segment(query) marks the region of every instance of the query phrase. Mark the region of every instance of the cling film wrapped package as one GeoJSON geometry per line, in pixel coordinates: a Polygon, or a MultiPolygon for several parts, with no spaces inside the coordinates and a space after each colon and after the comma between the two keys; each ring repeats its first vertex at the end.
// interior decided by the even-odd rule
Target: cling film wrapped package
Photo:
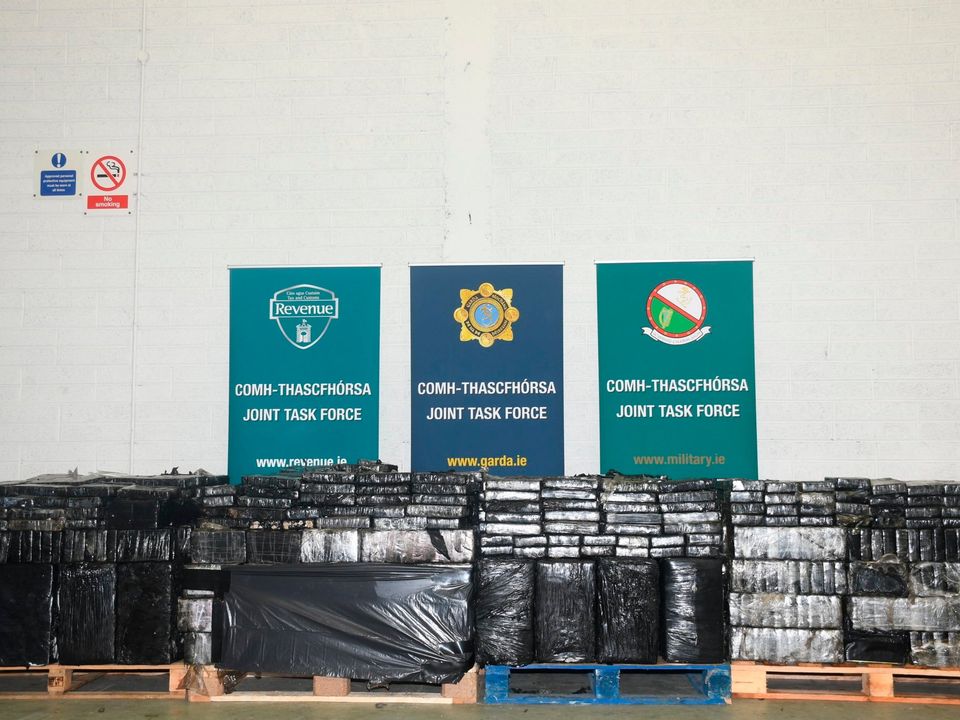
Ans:
{"type": "Polygon", "coordinates": [[[508,665],[515,666],[528,664],[534,661],[534,587],[535,563],[526,561],[485,559],[478,563],[476,610],[477,660],[480,665],[508,665]]]}
{"type": "Polygon", "coordinates": [[[955,632],[960,628],[960,596],[946,597],[887,598],[883,597],[850,597],[848,604],[848,618],[853,629],[887,632],[907,631],[955,632]]]}
{"type": "Polygon", "coordinates": [[[168,562],[174,559],[174,552],[177,532],[172,529],[159,529],[155,530],[116,530],[116,562],[168,562]]]}
{"type": "Polygon", "coordinates": [[[659,566],[656,560],[624,560],[603,558],[597,561],[598,591],[597,614],[598,631],[597,642],[597,662],[618,664],[631,663],[656,663],[659,650],[659,566]]]}
{"type": "Polygon", "coordinates": [[[826,561],[768,560],[733,560],[731,564],[731,588],[732,592],[753,593],[777,593],[811,595],[843,595],[847,593],[847,566],[846,562],[826,561]]]}
{"type": "Polygon", "coordinates": [[[361,532],[360,541],[360,558],[362,562],[399,563],[468,563],[474,560],[474,534],[472,530],[370,530],[361,532]]]}
{"type": "Polygon", "coordinates": [[[910,565],[910,592],[916,596],[955,596],[960,594],[960,562],[944,563],[929,562],[910,565]]]}
{"type": "Polygon", "coordinates": [[[794,664],[803,662],[838,663],[843,660],[843,636],[840,630],[816,630],[731,627],[731,659],[736,660],[745,660],[786,664],[794,664]]]}
{"type": "Polygon", "coordinates": [[[845,628],[843,634],[845,659],[849,662],[861,662],[905,664],[910,661],[911,652],[910,633],[906,632],[889,632],[873,633],[845,628]]]}
{"type": "Polygon", "coordinates": [[[960,632],[910,632],[910,645],[912,662],[919,665],[934,667],[960,667],[960,632]]]}
{"type": "Polygon", "coordinates": [[[820,629],[841,629],[842,617],[841,599],[837,596],[814,595],[762,594],[748,594],[730,593],[729,600],[730,624],[736,626],[773,628],[820,629]]]}
{"type": "Polygon", "coordinates": [[[116,574],[116,662],[128,664],[168,664],[174,662],[180,655],[179,641],[174,622],[177,595],[179,590],[176,570],[173,563],[163,562],[118,563],[116,574]]]}
{"type": "Polygon", "coordinates": [[[722,662],[726,658],[724,561],[719,559],[670,558],[661,561],[661,611],[662,657],[669,662],[688,663],[722,662]]]}
{"type": "Polygon", "coordinates": [[[230,586],[225,597],[221,666],[236,671],[353,678],[378,683],[401,682],[441,683],[458,681],[474,662],[471,566],[465,565],[338,564],[282,566],[243,566],[230,569],[230,586]]]}
{"type": "Polygon", "coordinates": [[[801,560],[842,561],[846,559],[846,530],[840,527],[735,527],[734,532],[734,553],[736,558],[743,559],[772,560],[801,560]]]}
{"type": "Polygon", "coordinates": [[[315,530],[310,529],[302,531],[300,563],[357,562],[359,558],[359,534],[357,530],[345,529],[321,529],[315,530]]]}
{"type": "Polygon", "coordinates": [[[55,649],[53,638],[54,606],[53,598],[54,586],[54,566],[37,564],[23,565],[0,565],[0,666],[46,665],[54,659],[55,649]]]}
{"type": "Polygon", "coordinates": [[[59,566],[57,637],[60,663],[69,664],[80,664],[85,663],[108,664],[115,661],[115,626],[116,564],[83,563],[59,566]]]}
{"type": "Polygon", "coordinates": [[[246,533],[247,551],[246,563],[255,564],[293,564],[300,562],[301,552],[301,535],[300,531],[270,530],[251,530],[246,533]]]}
{"type": "Polygon", "coordinates": [[[535,627],[536,659],[540,662],[593,662],[595,653],[595,614],[596,578],[594,561],[539,561],[536,570],[535,601],[535,627]]]}
{"type": "Polygon", "coordinates": [[[241,564],[246,562],[247,552],[246,533],[241,530],[204,530],[194,529],[190,537],[190,553],[191,561],[196,564],[225,565],[241,564]]]}
{"type": "Polygon", "coordinates": [[[908,569],[907,564],[892,560],[890,561],[871,562],[851,561],[849,571],[851,595],[865,596],[907,597],[909,590],[908,569]]]}

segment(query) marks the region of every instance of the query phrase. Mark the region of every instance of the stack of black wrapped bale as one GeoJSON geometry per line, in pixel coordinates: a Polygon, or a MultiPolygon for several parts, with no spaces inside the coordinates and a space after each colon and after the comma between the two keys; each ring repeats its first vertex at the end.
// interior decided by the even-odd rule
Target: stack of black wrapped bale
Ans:
{"type": "Polygon", "coordinates": [[[85,476],[43,476],[23,482],[0,485],[0,614],[0,665],[77,664],[81,663],[166,664],[179,658],[180,639],[174,623],[182,559],[190,535],[187,525],[199,515],[199,507],[186,492],[223,481],[200,472],[188,475],[136,476],[103,475],[85,476]]]}
{"type": "Polygon", "coordinates": [[[179,612],[179,628],[184,634],[184,657],[188,663],[211,664],[221,660],[220,633],[225,598],[226,574],[220,572],[223,566],[290,566],[325,563],[368,563],[401,564],[473,562],[480,475],[469,473],[399,473],[395,467],[374,461],[297,473],[287,472],[271,476],[246,476],[232,493],[216,492],[192,532],[188,565],[179,612]]]}
{"type": "Polygon", "coordinates": [[[796,527],[741,526],[735,528],[729,604],[731,632],[731,658],[736,659],[790,663],[809,662],[837,663],[843,659],[843,647],[841,595],[847,587],[845,530],[835,527],[796,527]]]}
{"type": "Polygon", "coordinates": [[[617,476],[603,478],[580,476],[563,478],[486,478],[482,499],[477,609],[478,660],[481,665],[522,665],[534,662],[579,663],[653,663],[661,657],[670,662],[720,662],[726,657],[722,515],[718,482],[710,480],[671,483],[663,478],[617,476]]]}
{"type": "MultiPolygon", "coordinates": [[[[834,518],[823,514],[823,527],[804,526],[801,511],[792,516],[794,525],[759,526],[789,515],[763,513],[764,522],[752,522],[761,513],[744,513],[745,508],[732,504],[736,551],[731,570],[730,614],[732,658],[780,663],[815,662],[877,662],[939,666],[960,666],[960,531],[949,511],[960,485],[937,483],[903,483],[888,479],[828,478],[823,485],[834,489],[834,518]],[[749,524],[744,521],[745,514],[753,515],[749,524]]],[[[790,484],[763,481],[735,484],[730,500],[758,499],[765,508],[789,505],[782,496],[790,484]]],[[[829,507],[829,493],[807,489],[814,484],[802,483],[798,488],[800,495],[815,492],[822,507],[829,507]]]]}
{"type": "Polygon", "coordinates": [[[488,557],[535,559],[549,558],[562,559],[608,557],[660,558],[677,557],[719,557],[724,554],[721,491],[716,480],[701,480],[672,482],[664,478],[623,476],[607,477],[578,476],[549,478],[487,478],[484,483],[481,513],[481,556],[488,557]]]}
{"type": "Polygon", "coordinates": [[[734,526],[761,526],[780,527],[811,526],[818,527],[837,525],[838,499],[836,478],[813,482],[794,482],[735,480],[731,484],[730,503],[731,521],[734,526]]]}

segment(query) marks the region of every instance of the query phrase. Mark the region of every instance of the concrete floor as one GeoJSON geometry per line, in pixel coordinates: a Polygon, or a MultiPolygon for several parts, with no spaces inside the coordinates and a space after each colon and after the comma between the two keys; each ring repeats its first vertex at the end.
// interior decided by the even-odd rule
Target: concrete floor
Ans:
{"type": "Polygon", "coordinates": [[[121,720],[295,720],[307,719],[328,720],[473,720],[551,720],[568,718],[572,720],[609,720],[613,718],[634,718],[646,720],[774,720],[847,720],[860,716],[864,720],[900,720],[907,714],[914,720],[957,720],[958,706],[929,706],[909,704],[872,704],[839,702],[779,702],[740,700],[729,706],[692,707],[640,706],[634,708],[541,706],[535,707],[481,705],[470,706],[360,705],[315,704],[305,705],[256,703],[252,704],[215,704],[172,701],[127,701],[105,702],[78,699],[53,701],[0,701],[0,720],[102,720],[106,718],[121,720]]]}

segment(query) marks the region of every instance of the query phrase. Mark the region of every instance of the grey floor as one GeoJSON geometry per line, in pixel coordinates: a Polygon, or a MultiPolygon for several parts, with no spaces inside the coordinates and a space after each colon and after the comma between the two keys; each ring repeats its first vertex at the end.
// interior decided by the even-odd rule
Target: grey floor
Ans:
{"type": "Polygon", "coordinates": [[[0,701],[0,720],[100,720],[104,718],[160,720],[172,719],[209,720],[298,720],[302,718],[333,719],[420,720],[477,720],[513,718],[527,720],[546,720],[554,718],[569,718],[573,720],[608,720],[612,718],[642,718],[646,720],[699,720],[705,718],[724,720],[840,720],[901,720],[907,715],[913,720],[956,720],[960,713],[957,706],[931,706],[904,704],[738,701],[729,706],[693,707],[641,706],[628,708],[539,706],[533,707],[481,705],[469,706],[352,705],[311,704],[307,705],[275,704],[203,704],[172,701],[106,702],[76,699],[55,701],[0,701]]]}

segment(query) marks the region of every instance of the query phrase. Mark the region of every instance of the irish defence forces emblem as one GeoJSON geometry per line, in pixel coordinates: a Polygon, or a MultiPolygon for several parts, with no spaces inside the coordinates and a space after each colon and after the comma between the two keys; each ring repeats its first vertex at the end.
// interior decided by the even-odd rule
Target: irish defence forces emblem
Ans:
{"type": "Polygon", "coordinates": [[[512,306],[513,289],[496,290],[492,284],[486,282],[481,284],[477,290],[460,289],[461,306],[454,311],[454,320],[461,324],[460,340],[464,342],[477,340],[482,347],[490,347],[498,340],[513,341],[512,323],[516,322],[520,315],[519,310],[512,306]]]}
{"type": "Polygon", "coordinates": [[[657,341],[672,345],[684,345],[701,339],[710,332],[710,327],[705,327],[704,322],[706,318],[707,306],[703,293],[693,284],[683,280],[675,279],[659,283],[647,297],[646,308],[647,319],[652,327],[643,328],[643,333],[657,341]]]}

